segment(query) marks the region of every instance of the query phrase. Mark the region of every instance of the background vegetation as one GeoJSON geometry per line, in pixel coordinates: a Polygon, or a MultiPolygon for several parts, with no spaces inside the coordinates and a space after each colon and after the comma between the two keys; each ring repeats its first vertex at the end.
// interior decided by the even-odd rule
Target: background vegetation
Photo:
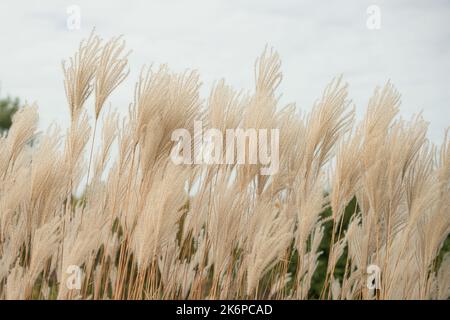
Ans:
{"type": "Polygon", "coordinates": [[[11,97],[8,97],[4,98],[0,98],[0,132],[7,130],[11,126],[12,122],[12,118],[13,114],[17,111],[20,105],[20,101],[19,98],[12,99],[11,97]]]}

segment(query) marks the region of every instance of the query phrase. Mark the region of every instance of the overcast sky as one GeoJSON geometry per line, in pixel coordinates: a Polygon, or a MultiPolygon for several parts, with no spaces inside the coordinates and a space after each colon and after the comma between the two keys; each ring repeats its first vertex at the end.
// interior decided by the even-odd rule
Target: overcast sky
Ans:
{"type": "Polygon", "coordinates": [[[350,86],[350,96],[361,116],[376,85],[383,85],[389,78],[402,94],[401,114],[407,118],[423,110],[424,118],[430,122],[429,137],[435,142],[441,142],[445,129],[450,123],[450,0],[412,1],[368,1],[364,0],[344,1],[255,0],[251,1],[218,0],[188,1],[174,0],[126,1],[48,1],[1,0],[0,5],[0,76],[2,97],[9,94],[30,102],[37,101],[40,111],[40,127],[44,128],[54,121],[64,127],[68,122],[68,113],[62,81],[61,60],[72,55],[80,40],[87,37],[94,26],[102,38],[123,34],[132,53],[130,57],[130,75],[124,84],[110,99],[112,106],[125,110],[132,97],[134,83],[143,64],[168,63],[173,70],[198,69],[205,87],[201,90],[204,96],[213,82],[223,77],[236,88],[253,89],[253,68],[255,59],[268,43],[281,54],[284,78],[280,90],[283,94],[282,103],[295,102],[300,109],[309,110],[326,85],[334,77],[342,73],[350,86]],[[81,11],[81,29],[69,30],[67,26],[67,7],[77,5],[81,11]],[[365,22],[372,16],[366,12],[370,5],[377,5],[380,10],[380,29],[370,30],[365,22]]]}

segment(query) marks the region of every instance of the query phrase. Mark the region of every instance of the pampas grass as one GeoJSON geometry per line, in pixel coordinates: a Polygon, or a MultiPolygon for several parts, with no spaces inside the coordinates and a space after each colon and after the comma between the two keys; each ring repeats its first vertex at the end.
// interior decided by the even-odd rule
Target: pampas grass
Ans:
{"type": "Polygon", "coordinates": [[[68,62],[63,64],[65,91],[72,123],[65,134],[56,126],[40,134],[36,133],[38,116],[36,106],[27,106],[15,114],[11,130],[0,138],[0,299],[310,299],[313,277],[323,277],[320,299],[448,299],[450,291],[450,257],[441,252],[450,230],[450,144],[447,130],[441,147],[431,144],[426,138],[427,124],[419,115],[408,121],[397,117],[401,97],[390,83],[376,89],[362,121],[356,122],[347,94],[348,86],[341,77],[331,81],[309,114],[299,114],[294,105],[280,106],[277,90],[282,78],[280,58],[275,51],[266,49],[255,64],[255,92],[246,94],[237,92],[222,80],[215,84],[206,102],[199,97],[199,77],[196,72],[173,73],[167,66],[144,68],[137,83],[127,117],[121,118],[116,111],[102,108],[109,97],[128,75],[126,44],[120,37],[104,42],[93,32],[68,62]],[[280,129],[279,172],[271,176],[261,176],[259,164],[173,165],[169,155],[176,143],[171,140],[172,131],[182,127],[192,132],[194,120],[202,120],[206,128],[231,129],[280,129]],[[331,237],[325,273],[317,274],[326,225],[331,222],[331,237]],[[368,269],[372,264],[380,269],[380,281],[376,290],[367,287],[368,269]],[[68,286],[74,266],[81,271],[80,286],[75,288],[68,286]],[[354,199],[357,203],[348,223],[344,223],[345,210],[354,199]],[[102,121],[100,143],[94,144],[98,120],[102,121]],[[344,261],[344,275],[335,273],[339,261],[344,261]],[[91,94],[95,103],[86,105],[91,94]],[[89,120],[88,109],[96,116],[89,120]],[[331,208],[331,216],[322,214],[331,208]]]}

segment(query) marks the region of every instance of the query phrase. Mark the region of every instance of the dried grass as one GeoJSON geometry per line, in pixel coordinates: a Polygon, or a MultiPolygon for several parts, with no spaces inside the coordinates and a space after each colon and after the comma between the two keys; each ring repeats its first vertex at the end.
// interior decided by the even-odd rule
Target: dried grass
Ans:
{"type": "Polygon", "coordinates": [[[369,103],[364,121],[357,124],[347,96],[347,86],[340,77],[331,82],[309,114],[299,115],[293,105],[280,107],[276,90],[281,80],[281,62],[276,52],[266,49],[257,61],[255,69],[255,93],[246,95],[236,92],[222,80],[215,85],[207,102],[200,101],[198,75],[194,72],[175,74],[166,67],[144,69],[136,85],[135,96],[127,117],[121,120],[114,110],[100,117],[104,104],[113,91],[128,75],[124,40],[115,37],[104,44],[93,32],[64,67],[66,95],[72,122],[65,136],[55,127],[37,136],[37,107],[29,106],[15,114],[11,130],[0,139],[0,299],[236,299],[241,298],[310,299],[311,282],[316,273],[326,222],[332,222],[330,249],[321,298],[342,299],[448,299],[450,291],[450,257],[437,258],[450,230],[450,144],[448,131],[441,147],[432,145],[426,138],[427,124],[418,116],[409,121],[397,118],[400,96],[390,83],[376,90],[369,103]],[[196,119],[221,130],[240,128],[280,128],[280,171],[271,177],[261,175],[257,164],[190,165],[174,166],[169,156],[174,144],[170,139],[172,131],[178,128],[191,129],[196,119]],[[84,273],[79,290],[67,288],[68,267],[78,265],[84,273]],[[367,267],[376,264],[381,269],[381,281],[377,290],[367,288],[367,267]],[[95,99],[92,108],[95,118],[93,136],[85,105],[91,93],[95,99]],[[355,197],[358,205],[348,224],[344,224],[345,209],[355,197]],[[100,144],[96,149],[94,143],[97,121],[103,121],[100,144]],[[336,263],[343,258],[346,266],[343,277],[335,273],[336,263]],[[75,191],[84,189],[82,198],[75,198],[75,191]],[[331,208],[331,217],[323,216],[325,208],[331,208]],[[117,146],[118,156],[109,155],[117,146]]]}

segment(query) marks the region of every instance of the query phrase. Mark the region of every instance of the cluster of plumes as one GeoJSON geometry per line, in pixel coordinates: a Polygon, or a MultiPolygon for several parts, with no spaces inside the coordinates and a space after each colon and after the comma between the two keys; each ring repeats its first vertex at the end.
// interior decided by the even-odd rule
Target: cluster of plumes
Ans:
{"type": "Polygon", "coordinates": [[[101,112],[112,91],[127,77],[127,55],[122,38],[115,38],[105,43],[93,33],[70,61],[64,65],[65,88],[72,122],[66,133],[54,127],[41,135],[36,134],[38,114],[35,106],[28,106],[18,112],[8,133],[0,138],[0,299],[236,299],[240,298],[309,299],[312,279],[316,273],[325,223],[332,221],[332,238],[321,298],[344,299],[445,299],[449,296],[450,276],[450,255],[437,259],[450,230],[450,143],[447,132],[440,148],[426,140],[427,125],[419,116],[409,121],[398,118],[399,95],[390,83],[375,91],[362,122],[356,122],[347,94],[347,85],[339,78],[330,83],[309,114],[300,115],[294,105],[280,107],[276,90],[281,80],[280,61],[277,53],[266,49],[255,64],[255,92],[247,94],[235,91],[223,81],[217,82],[206,102],[199,98],[200,81],[196,72],[173,73],[165,66],[143,70],[136,86],[134,100],[123,120],[115,111],[101,112]],[[170,134],[177,128],[193,129],[193,120],[202,120],[205,126],[223,130],[239,128],[279,128],[279,172],[271,176],[260,175],[259,164],[174,165],[169,156],[174,145],[170,134]],[[372,265],[379,266],[381,276],[378,290],[369,289],[367,269],[372,265]],[[68,284],[73,265],[82,269],[81,288],[73,289],[68,284]],[[343,223],[346,208],[353,198],[358,204],[347,225],[343,223]],[[345,273],[340,278],[335,275],[336,263],[345,257],[345,273]],[[103,122],[99,143],[93,143],[98,120],[103,122]],[[93,134],[87,111],[90,107],[94,115],[93,134]],[[322,214],[327,207],[332,209],[330,217],[322,214]],[[86,106],[91,93],[94,97],[92,106],[86,106]]]}

